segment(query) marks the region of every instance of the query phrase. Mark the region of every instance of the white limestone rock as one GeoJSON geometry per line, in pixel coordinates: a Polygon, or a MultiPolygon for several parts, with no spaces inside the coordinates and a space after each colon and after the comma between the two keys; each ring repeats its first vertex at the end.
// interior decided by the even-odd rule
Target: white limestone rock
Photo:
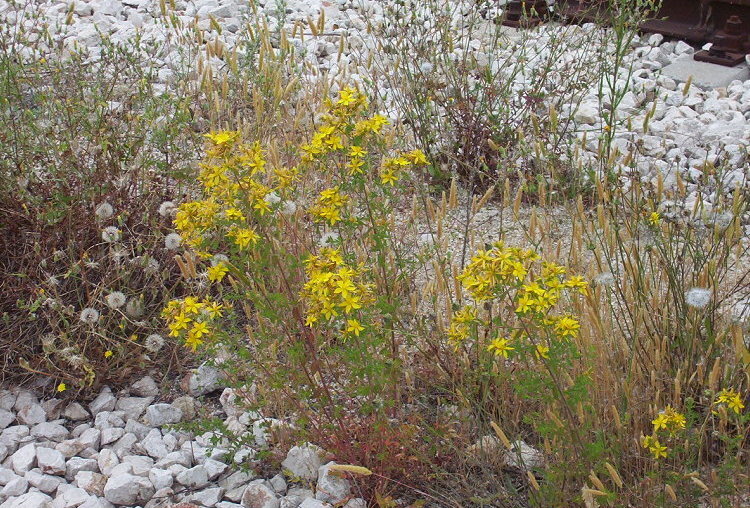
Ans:
{"type": "Polygon", "coordinates": [[[149,376],[145,376],[139,380],[134,383],[131,387],[131,392],[135,395],[141,397],[155,397],[159,395],[159,390],[157,385],[153,378],[149,376]]]}
{"type": "Polygon", "coordinates": [[[104,497],[104,489],[107,482],[107,477],[99,473],[82,470],[75,477],[75,484],[86,492],[87,494],[99,497],[104,497]]]}
{"type": "Polygon", "coordinates": [[[241,500],[241,505],[245,508],[279,508],[280,503],[273,491],[262,483],[249,484],[243,494],[241,500]]]}
{"type": "Polygon", "coordinates": [[[172,487],[174,480],[172,473],[168,470],[156,468],[152,468],[148,473],[149,480],[150,480],[156,490],[159,490],[172,487]]]}
{"type": "Polygon", "coordinates": [[[320,468],[318,474],[318,479],[315,498],[318,500],[334,504],[342,503],[351,493],[351,486],[349,481],[331,471],[330,468],[337,463],[330,462],[320,468]]]}
{"type": "Polygon", "coordinates": [[[544,457],[542,453],[521,440],[518,440],[512,443],[513,449],[506,452],[504,456],[505,465],[520,469],[532,469],[542,466],[544,462],[544,457]]]}
{"type": "Polygon", "coordinates": [[[305,480],[316,481],[318,477],[318,473],[322,463],[320,457],[321,450],[318,447],[307,444],[300,446],[295,446],[289,450],[287,456],[281,464],[283,468],[287,470],[294,476],[305,480]]]}
{"type": "Polygon", "coordinates": [[[36,450],[36,459],[38,466],[42,473],[47,474],[63,476],[66,472],[66,463],[64,455],[59,451],[51,448],[37,447],[36,450]]]}
{"type": "Polygon", "coordinates": [[[69,431],[63,426],[57,423],[51,422],[43,422],[34,426],[31,430],[31,436],[38,438],[44,438],[56,442],[60,442],[66,439],[69,435],[69,431]]]}
{"type": "Polygon", "coordinates": [[[203,465],[197,465],[197,466],[187,469],[176,475],[176,481],[185,486],[192,489],[199,489],[209,485],[208,473],[206,469],[203,465]]]}
{"type": "Polygon", "coordinates": [[[99,412],[105,411],[109,412],[114,410],[117,400],[109,387],[104,386],[98,396],[89,404],[89,409],[92,415],[96,416],[99,412]]]}
{"type": "Polygon", "coordinates": [[[66,461],[66,466],[65,477],[68,482],[72,482],[76,477],[78,473],[84,471],[95,472],[99,472],[99,466],[96,459],[91,458],[73,457],[66,461]]]}
{"type": "Polygon", "coordinates": [[[145,420],[147,424],[156,427],[160,427],[164,425],[177,423],[181,421],[183,415],[180,409],[170,404],[160,403],[149,406],[146,410],[145,420]]]}
{"type": "Polygon", "coordinates": [[[104,488],[104,496],[106,500],[116,505],[132,506],[145,504],[155,493],[154,487],[148,479],[140,476],[136,476],[129,474],[118,474],[110,477],[107,481],[104,488]]]}
{"type": "Polygon", "coordinates": [[[33,443],[28,443],[17,450],[11,457],[11,464],[13,469],[17,474],[22,475],[33,468],[36,463],[36,445],[33,443]]]}

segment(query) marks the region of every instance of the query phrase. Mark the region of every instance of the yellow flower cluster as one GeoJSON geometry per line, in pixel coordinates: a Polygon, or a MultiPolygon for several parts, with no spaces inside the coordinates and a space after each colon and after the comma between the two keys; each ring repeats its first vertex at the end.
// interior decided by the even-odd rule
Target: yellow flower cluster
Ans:
{"type": "Polygon", "coordinates": [[[195,351],[212,332],[209,325],[212,320],[222,316],[223,308],[221,304],[207,300],[199,300],[193,297],[187,297],[183,300],[171,300],[161,313],[164,318],[170,331],[168,336],[177,337],[183,339],[186,346],[195,351]]]}
{"type": "Polygon", "coordinates": [[[684,430],[686,425],[686,420],[684,416],[669,405],[655,417],[655,418],[652,422],[655,433],[661,430],[666,430],[669,434],[673,436],[679,431],[684,430]]]}
{"type": "Polygon", "coordinates": [[[528,265],[538,257],[533,251],[510,247],[505,247],[502,242],[496,242],[491,250],[479,250],[465,269],[458,277],[464,288],[469,291],[473,299],[479,302],[491,300],[495,297],[498,290],[507,286],[514,286],[524,281],[528,272],[528,265]]]}
{"type": "Polygon", "coordinates": [[[327,248],[323,248],[318,256],[312,256],[307,259],[305,268],[308,279],[302,290],[301,295],[308,308],[306,319],[306,325],[311,326],[320,321],[328,321],[343,314],[347,318],[345,332],[358,336],[364,328],[357,319],[358,310],[372,301],[373,285],[360,282],[363,266],[354,268],[346,264],[338,250],[327,248]]]}
{"type": "Polygon", "coordinates": [[[661,444],[657,437],[654,434],[649,436],[644,436],[641,441],[642,446],[647,449],[648,449],[655,459],[658,459],[667,456],[667,447],[661,444]]]}
{"type": "Polygon", "coordinates": [[[339,99],[334,103],[329,100],[326,101],[326,108],[328,112],[323,118],[323,123],[314,134],[310,142],[301,147],[303,153],[302,162],[309,162],[329,153],[344,150],[344,136],[348,134],[357,135],[366,132],[378,133],[387,122],[384,117],[377,115],[373,118],[361,121],[367,123],[368,127],[357,133],[356,126],[352,127],[352,118],[367,109],[367,101],[364,95],[352,88],[345,88],[340,92],[339,99]]]}
{"type": "Polygon", "coordinates": [[[414,165],[422,165],[427,164],[427,160],[423,152],[419,150],[414,150],[392,158],[390,158],[383,161],[380,171],[380,175],[381,183],[385,185],[389,185],[393,186],[401,177],[404,170],[414,165]]]}
{"type": "Polygon", "coordinates": [[[330,225],[334,225],[341,220],[341,212],[343,208],[348,202],[348,197],[340,192],[339,185],[335,187],[323,190],[320,195],[315,204],[311,209],[312,214],[316,220],[327,222],[330,225]]]}
{"type": "Polygon", "coordinates": [[[716,403],[719,404],[726,404],[727,407],[732,410],[737,414],[740,414],[742,410],[745,407],[742,401],[741,397],[739,393],[733,390],[729,389],[722,389],[717,396],[716,403]]]}
{"type": "Polygon", "coordinates": [[[477,313],[475,308],[467,306],[453,314],[450,328],[448,331],[448,341],[456,347],[456,348],[468,338],[470,334],[471,324],[477,321],[477,313]]]}
{"type": "Polygon", "coordinates": [[[641,441],[642,447],[647,449],[656,460],[667,456],[668,448],[659,441],[658,434],[662,431],[666,431],[669,437],[673,437],[679,432],[686,428],[686,417],[668,405],[664,410],[660,411],[656,418],[652,421],[653,429],[652,435],[643,437],[641,441]]]}
{"type": "Polygon", "coordinates": [[[180,206],[177,212],[174,222],[176,228],[179,232],[182,239],[183,243],[193,248],[197,252],[202,253],[206,232],[214,225],[216,216],[220,209],[218,204],[209,200],[184,203],[180,206]]]}
{"type": "MultiPolygon", "coordinates": [[[[565,277],[566,268],[552,263],[544,262],[538,276],[532,276],[532,264],[539,258],[535,252],[506,246],[501,242],[496,242],[491,249],[478,251],[458,279],[477,303],[509,298],[519,322],[526,321],[526,325],[516,326],[507,320],[502,325],[508,333],[498,334],[490,342],[486,349],[498,357],[508,358],[510,353],[516,350],[515,344],[530,340],[527,331],[529,325],[540,327],[559,339],[575,338],[580,328],[580,322],[572,315],[548,315],[565,291],[574,290],[586,294],[587,283],[579,276],[565,277]]],[[[478,325],[477,310],[468,305],[453,314],[448,334],[448,340],[456,349],[470,337],[473,326],[478,325]]],[[[531,350],[538,359],[549,358],[550,347],[535,339],[531,350]]]]}

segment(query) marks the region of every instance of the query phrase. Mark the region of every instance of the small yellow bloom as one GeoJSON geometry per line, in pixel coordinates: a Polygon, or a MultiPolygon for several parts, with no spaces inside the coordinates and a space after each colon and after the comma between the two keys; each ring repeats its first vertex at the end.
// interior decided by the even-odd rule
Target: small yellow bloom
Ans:
{"type": "Polygon", "coordinates": [[[351,145],[349,153],[351,157],[360,157],[360,158],[365,156],[367,152],[361,147],[355,145],[351,145]]]}
{"type": "Polygon", "coordinates": [[[380,176],[382,184],[389,185],[393,186],[399,179],[396,173],[393,169],[388,168],[381,171],[380,176]]]}
{"type": "Polygon", "coordinates": [[[569,316],[566,316],[561,318],[556,322],[555,327],[555,331],[562,337],[575,337],[577,333],[580,328],[580,323],[576,319],[569,316]]]}
{"type": "Polygon", "coordinates": [[[64,383],[59,383],[57,387],[57,392],[62,392],[66,390],[67,388],[66,384],[64,383]]]}
{"type": "Polygon", "coordinates": [[[206,323],[200,322],[196,322],[193,326],[189,333],[196,338],[199,338],[210,333],[206,323]]]}
{"type": "Polygon", "coordinates": [[[656,460],[657,459],[667,456],[667,447],[662,445],[656,437],[652,435],[653,436],[646,436],[642,438],[642,446],[650,451],[656,460]]]}
{"type": "Polygon", "coordinates": [[[740,414],[742,409],[745,407],[742,401],[741,397],[739,393],[730,389],[722,389],[720,393],[717,396],[717,403],[724,403],[737,414],[740,414]]]}
{"type": "Polygon", "coordinates": [[[214,319],[222,316],[223,305],[216,303],[211,303],[206,306],[206,310],[210,318],[214,319]]]}
{"type": "Polygon", "coordinates": [[[347,324],[346,333],[356,335],[354,336],[359,336],[364,329],[364,327],[360,324],[358,320],[348,319],[347,324]]]}
{"type": "Polygon", "coordinates": [[[496,337],[490,344],[487,348],[487,350],[493,353],[497,356],[501,356],[508,359],[508,352],[515,349],[509,345],[510,341],[506,338],[496,337]]]}
{"type": "Polygon", "coordinates": [[[536,350],[535,353],[538,358],[550,359],[548,355],[549,351],[549,347],[540,344],[536,346],[536,350]]]}
{"type": "Polygon", "coordinates": [[[213,282],[220,282],[225,276],[228,272],[228,269],[224,263],[217,263],[216,265],[208,268],[207,271],[208,279],[213,282]]]}
{"type": "Polygon", "coordinates": [[[659,224],[661,220],[661,215],[657,212],[652,212],[649,217],[648,219],[649,223],[655,226],[659,224]]]}
{"type": "Polygon", "coordinates": [[[190,333],[186,339],[185,344],[185,345],[191,349],[192,351],[196,351],[198,347],[202,344],[203,344],[203,341],[191,334],[190,333]]]}
{"type": "Polygon", "coordinates": [[[257,243],[260,237],[254,230],[247,228],[242,229],[238,229],[233,232],[234,240],[235,244],[243,249],[247,248],[251,243],[253,245],[257,243]]]}
{"type": "Polygon", "coordinates": [[[104,357],[107,358],[111,358],[109,357],[113,356],[113,352],[110,350],[108,350],[104,352],[104,357]]]}

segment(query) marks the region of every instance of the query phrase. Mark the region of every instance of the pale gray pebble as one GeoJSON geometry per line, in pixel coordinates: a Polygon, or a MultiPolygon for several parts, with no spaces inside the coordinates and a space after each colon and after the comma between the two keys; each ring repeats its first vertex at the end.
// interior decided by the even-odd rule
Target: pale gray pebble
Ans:
{"type": "Polygon", "coordinates": [[[157,385],[153,378],[149,376],[145,376],[131,385],[131,392],[135,395],[141,397],[155,397],[159,394],[159,390],[157,385]]]}

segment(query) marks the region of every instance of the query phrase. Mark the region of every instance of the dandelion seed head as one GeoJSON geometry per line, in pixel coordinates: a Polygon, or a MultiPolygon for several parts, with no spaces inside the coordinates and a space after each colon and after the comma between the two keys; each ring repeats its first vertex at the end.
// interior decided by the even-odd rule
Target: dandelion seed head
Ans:
{"type": "Polygon", "coordinates": [[[215,266],[221,263],[225,264],[229,262],[229,259],[226,255],[222,254],[216,254],[210,259],[211,266],[215,266]]]}
{"type": "Polygon", "coordinates": [[[318,241],[318,245],[323,246],[321,247],[328,246],[335,244],[339,240],[340,236],[337,232],[325,232],[318,241]]]}
{"type": "Polygon", "coordinates": [[[615,279],[614,275],[610,272],[601,272],[594,277],[593,282],[598,286],[610,287],[615,284],[615,279]]]}
{"type": "Polygon", "coordinates": [[[145,338],[144,346],[148,351],[152,353],[156,353],[162,349],[165,343],[164,339],[161,335],[157,334],[152,334],[145,338]]]}
{"type": "Polygon", "coordinates": [[[153,258],[149,258],[147,259],[145,269],[146,273],[153,274],[158,273],[160,266],[159,262],[155,259],[153,258]]]}
{"type": "Polygon", "coordinates": [[[284,215],[290,216],[295,214],[297,210],[297,206],[295,202],[287,200],[282,202],[281,210],[284,215]]]}
{"type": "Polygon", "coordinates": [[[57,339],[56,335],[52,333],[48,333],[44,335],[43,335],[41,339],[41,340],[43,347],[52,347],[55,343],[57,339]]]}
{"type": "Polygon", "coordinates": [[[96,309],[88,307],[90,308],[85,308],[81,311],[80,316],[80,321],[87,324],[96,324],[100,317],[99,313],[96,309]]]}
{"type": "Polygon", "coordinates": [[[91,270],[95,270],[99,268],[99,263],[95,261],[89,260],[90,261],[86,261],[84,264],[86,268],[91,270]]]}
{"type": "Polygon", "coordinates": [[[121,234],[119,229],[113,226],[110,226],[103,229],[101,234],[103,242],[112,243],[119,241],[121,237],[121,234]]]}
{"type": "Polygon", "coordinates": [[[59,280],[57,277],[53,276],[49,276],[46,280],[47,284],[51,286],[55,286],[59,285],[59,280]]]}
{"type": "Polygon", "coordinates": [[[158,209],[159,216],[166,217],[172,216],[177,209],[177,207],[175,203],[171,201],[166,201],[161,203],[158,209]]]}
{"type": "Polygon", "coordinates": [[[126,250],[121,248],[115,248],[110,250],[110,255],[114,261],[118,263],[122,262],[126,257],[127,259],[128,254],[126,250]]]}
{"type": "Polygon", "coordinates": [[[276,192],[271,192],[266,195],[264,199],[268,204],[273,205],[278,203],[282,200],[281,199],[276,192]]]}
{"type": "Polygon", "coordinates": [[[95,216],[100,220],[104,220],[108,219],[113,216],[114,212],[113,206],[109,203],[105,201],[99,204],[95,209],[95,216]]]}
{"type": "Polygon", "coordinates": [[[706,307],[709,303],[711,299],[711,291],[705,288],[695,287],[688,290],[685,294],[686,303],[690,306],[696,308],[701,309],[706,307]]]}
{"type": "Polygon", "coordinates": [[[142,316],[144,312],[144,306],[140,299],[132,298],[127,302],[125,309],[126,315],[132,318],[138,318],[142,316]]]}
{"type": "Polygon", "coordinates": [[[122,292],[118,291],[114,291],[105,297],[105,301],[108,307],[115,309],[121,308],[126,302],[126,296],[122,292]]]}
{"type": "Polygon", "coordinates": [[[165,248],[169,250],[175,250],[179,248],[181,244],[182,240],[181,236],[176,233],[169,233],[165,238],[165,248]]]}

